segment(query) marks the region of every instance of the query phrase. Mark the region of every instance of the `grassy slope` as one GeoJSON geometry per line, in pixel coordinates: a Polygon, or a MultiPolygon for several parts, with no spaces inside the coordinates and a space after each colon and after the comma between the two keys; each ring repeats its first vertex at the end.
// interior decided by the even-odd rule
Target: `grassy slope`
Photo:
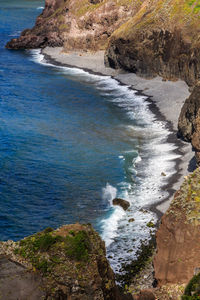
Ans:
{"type": "Polygon", "coordinates": [[[136,34],[143,31],[146,31],[158,28],[173,30],[174,28],[181,29],[184,33],[185,38],[189,42],[194,43],[199,42],[200,34],[200,1],[190,0],[158,0],[148,1],[148,0],[143,2],[141,8],[136,15],[114,32],[113,36],[116,38],[123,38],[127,39],[136,34]]]}

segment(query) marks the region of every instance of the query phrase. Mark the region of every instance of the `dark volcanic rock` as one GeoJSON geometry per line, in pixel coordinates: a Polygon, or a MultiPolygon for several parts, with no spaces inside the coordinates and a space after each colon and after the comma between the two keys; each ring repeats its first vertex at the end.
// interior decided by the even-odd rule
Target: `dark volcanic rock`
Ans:
{"type": "Polygon", "coordinates": [[[198,166],[200,163],[200,82],[198,82],[194,88],[190,96],[185,102],[183,106],[179,117],[178,126],[178,134],[186,141],[191,142],[194,149],[195,149],[195,153],[198,166]]]}
{"type": "Polygon", "coordinates": [[[130,203],[127,201],[120,198],[116,198],[114,199],[113,200],[113,205],[116,205],[120,206],[125,210],[126,210],[130,207],[130,203]]]}
{"type": "Polygon", "coordinates": [[[159,75],[165,78],[173,80],[173,79],[180,78],[186,81],[189,85],[193,85],[199,77],[200,69],[200,49],[192,49],[188,43],[182,37],[181,31],[177,30],[173,31],[158,29],[156,30],[148,30],[144,32],[143,31],[139,32],[127,39],[112,37],[105,55],[105,64],[114,68],[121,68],[138,74],[147,78],[151,78],[159,75]]]}
{"type": "Polygon", "coordinates": [[[170,3],[166,0],[151,0],[153,1],[144,0],[139,11],[131,18],[112,34],[111,38],[108,45],[105,60],[106,64],[114,68],[122,68],[129,71],[134,72],[145,77],[150,78],[154,77],[158,75],[166,79],[175,80],[179,78],[185,81],[188,85],[193,86],[199,78],[200,70],[200,53],[199,30],[199,22],[200,12],[195,1],[192,2],[179,0],[171,0],[170,3]]]}
{"type": "Polygon", "coordinates": [[[200,82],[198,82],[194,88],[189,98],[187,98],[181,110],[181,111],[178,122],[178,132],[181,137],[186,141],[190,142],[195,131],[195,126],[197,116],[198,117],[200,106],[200,82]]]}

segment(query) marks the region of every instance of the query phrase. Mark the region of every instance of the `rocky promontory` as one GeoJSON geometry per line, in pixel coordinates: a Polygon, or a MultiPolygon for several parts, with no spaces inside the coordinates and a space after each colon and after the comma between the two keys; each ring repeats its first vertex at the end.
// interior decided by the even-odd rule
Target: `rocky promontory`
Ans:
{"type": "Polygon", "coordinates": [[[31,29],[24,30],[19,38],[13,39],[5,46],[10,49],[41,48],[48,46],[52,47],[59,46],[64,46],[64,51],[75,50],[90,50],[94,51],[98,49],[105,49],[107,44],[108,39],[112,33],[139,9],[140,5],[139,1],[109,0],[105,1],[101,0],[86,0],[82,1],[76,0],[46,0],[44,9],[41,15],[37,18],[35,26],[31,29]]]}
{"type": "Polygon", "coordinates": [[[2,299],[11,300],[18,299],[23,300],[54,299],[89,300],[94,299],[99,300],[103,299],[112,300],[133,299],[126,296],[121,296],[116,285],[114,275],[106,258],[106,252],[104,243],[90,225],[81,225],[77,223],[73,225],[67,225],[55,230],[48,228],[41,232],[25,238],[18,242],[9,241],[0,243],[0,264],[1,268],[0,273],[0,295],[2,299]]]}

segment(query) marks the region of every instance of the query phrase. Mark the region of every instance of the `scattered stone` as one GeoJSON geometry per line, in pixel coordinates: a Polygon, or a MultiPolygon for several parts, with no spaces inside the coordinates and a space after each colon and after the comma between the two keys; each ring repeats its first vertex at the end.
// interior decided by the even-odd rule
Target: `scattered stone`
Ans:
{"type": "Polygon", "coordinates": [[[147,227],[152,228],[156,227],[155,226],[155,224],[151,221],[147,223],[147,227]]]}
{"type": "Polygon", "coordinates": [[[127,221],[130,223],[135,221],[135,219],[133,218],[131,218],[127,221]]]}
{"type": "Polygon", "coordinates": [[[155,300],[156,298],[152,291],[150,290],[141,290],[139,294],[134,296],[133,299],[136,300],[155,300]]]}
{"type": "Polygon", "coordinates": [[[167,175],[163,172],[161,172],[162,177],[163,176],[165,176],[167,175]]]}
{"type": "Polygon", "coordinates": [[[113,205],[117,206],[115,205],[117,205],[122,207],[125,211],[129,208],[130,204],[129,202],[123,199],[119,198],[115,198],[114,200],[113,198],[113,205]]]}

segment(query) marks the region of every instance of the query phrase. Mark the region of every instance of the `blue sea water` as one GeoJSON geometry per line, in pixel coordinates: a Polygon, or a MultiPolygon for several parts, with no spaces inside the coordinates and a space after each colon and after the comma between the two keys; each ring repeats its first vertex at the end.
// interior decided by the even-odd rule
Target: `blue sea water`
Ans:
{"type": "Polygon", "coordinates": [[[169,132],[164,123],[158,121],[149,109],[144,96],[139,95],[128,87],[121,85],[110,77],[93,75],[78,69],[59,67],[54,66],[45,61],[39,50],[25,51],[14,51],[3,48],[7,41],[19,35],[23,29],[32,27],[37,16],[42,10],[45,2],[38,0],[15,0],[9,1],[0,0],[0,7],[0,240],[12,239],[17,240],[50,226],[55,228],[62,225],[77,222],[91,223],[106,242],[108,256],[115,271],[119,270],[121,263],[134,257],[141,241],[150,238],[150,229],[145,225],[148,221],[155,220],[156,216],[146,208],[157,202],[166,195],[162,188],[169,176],[174,173],[175,146],[166,142],[169,132]],[[130,201],[131,207],[126,213],[120,207],[112,207],[112,199],[117,196],[130,201]],[[129,218],[134,218],[135,222],[129,222],[129,218]],[[161,176],[162,171],[166,173],[166,177],[161,176]]]}

